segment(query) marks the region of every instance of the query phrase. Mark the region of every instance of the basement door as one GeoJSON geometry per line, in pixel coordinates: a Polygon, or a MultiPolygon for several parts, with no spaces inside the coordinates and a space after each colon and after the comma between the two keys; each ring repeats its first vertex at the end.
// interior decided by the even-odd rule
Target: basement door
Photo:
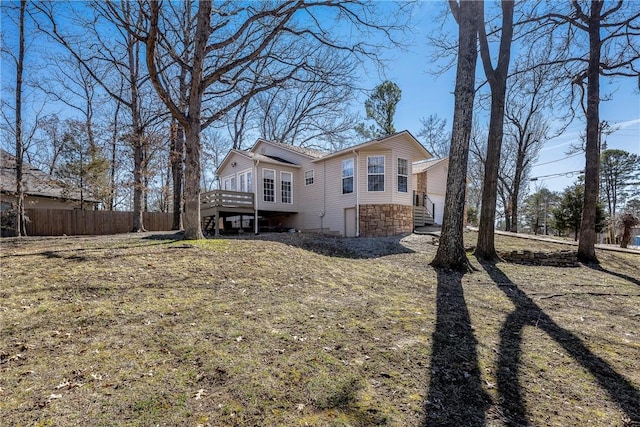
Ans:
{"type": "Polygon", "coordinates": [[[344,212],[345,228],[345,237],[356,237],[356,229],[357,231],[356,222],[356,211],[355,207],[351,208],[346,208],[344,212]]]}

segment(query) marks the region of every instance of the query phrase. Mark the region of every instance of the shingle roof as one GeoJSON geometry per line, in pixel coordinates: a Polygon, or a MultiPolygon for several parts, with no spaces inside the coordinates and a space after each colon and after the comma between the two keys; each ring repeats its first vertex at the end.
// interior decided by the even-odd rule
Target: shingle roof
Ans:
{"type": "Polygon", "coordinates": [[[283,148],[292,151],[311,157],[316,158],[320,158],[325,156],[330,153],[323,151],[305,147],[301,147],[283,143],[274,141],[266,140],[262,140],[269,143],[283,148]]]}
{"type": "Polygon", "coordinates": [[[414,163],[413,162],[412,169],[413,173],[420,173],[425,171],[445,161],[448,161],[448,157],[444,157],[446,158],[430,159],[414,163]]]}
{"type": "MultiPolygon", "coordinates": [[[[81,200],[80,190],[63,185],[53,177],[42,171],[33,167],[27,163],[23,163],[23,183],[24,193],[28,195],[70,200],[81,200]]],[[[3,150],[0,150],[0,188],[3,193],[15,194],[17,190],[16,181],[16,157],[3,150]]],[[[98,200],[85,196],[81,198],[87,202],[99,202],[98,200]]]]}

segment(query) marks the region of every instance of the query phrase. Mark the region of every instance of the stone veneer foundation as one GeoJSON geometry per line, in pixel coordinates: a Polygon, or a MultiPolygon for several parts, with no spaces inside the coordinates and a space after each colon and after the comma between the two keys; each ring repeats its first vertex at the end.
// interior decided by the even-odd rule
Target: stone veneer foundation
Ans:
{"type": "Polygon", "coordinates": [[[360,236],[365,237],[377,237],[392,236],[400,234],[409,233],[413,231],[413,206],[390,204],[380,204],[378,205],[360,205],[359,210],[360,232],[360,236]]]}

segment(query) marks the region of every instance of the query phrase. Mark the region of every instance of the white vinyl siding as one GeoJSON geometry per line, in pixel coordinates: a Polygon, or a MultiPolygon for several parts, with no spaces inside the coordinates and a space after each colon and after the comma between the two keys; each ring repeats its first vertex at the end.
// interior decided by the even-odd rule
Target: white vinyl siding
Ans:
{"type": "Polygon", "coordinates": [[[397,192],[408,193],[408,163],[407,159],[397,158],[397,192]]]}
{"type": "Polygon", "coordinates": [[[354,192],[354,160],[352,159],[342,160],[342,194],[349,194],[354,192]]]}
{"type": "Polygon", "coordinates": [[[263,169],[263,200],[266,202],[275,202],[275,170],[267,169],[263,169]]]}
{"type": "Polygon", "coordinates": [[[385,192],[385,156],[367,156],[367,187],[368,191],[373,192],[385,192]]]}
{"type": "Polygon", "coordinates": [[[293,196],[292,192],[293,184],[293,174],[289,172],[280,172],[281,190],[281,203],[288,204],[293,204],[293,196]]]}

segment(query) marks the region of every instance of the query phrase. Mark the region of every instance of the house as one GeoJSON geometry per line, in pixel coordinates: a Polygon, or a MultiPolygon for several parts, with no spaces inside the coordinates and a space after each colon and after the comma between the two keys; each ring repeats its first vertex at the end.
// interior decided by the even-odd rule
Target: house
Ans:
{"type": "MultiPolygon", "coordinates": [[[[99,201],[81,193],[80,189],[65,186],[45,172],[33,167],[25,162],[23,166],[23,179],[24,205],[25,209],[80,209],[82,203],[85,209],[95,210],[99,201]]],[[[17,202],[16,174],[16,157],[3,150],[0,150],[0,211],[10,210],[17,202]]]]}
{"type": "Polygon", "coordinates": [[[215,218],[224,218],[226,226],[230,217],[239,218],[238,227],[250,227],[256,231],[260,229],[295,229],[346,236],[387,236],[413,232],[414,225],[414,209],[418,180],[412,177],[414,163],[431,158],[431,154],[406,130],[389,136],[373,140],[332,153],[323,152],[260,139],[248,150],[231,150],[217,169],[221,188],[202,195],[201,211],[205,229],[218,228],[220,221],[215,218]],[[253,219],[259,217],[259,224],[253,219]]]}
{"type": "Polygon", "coordinates": [[[425,214],[431,213],[432,217],[426,217],[425,224],[429,223],[442,224],[444,212],[444,206],[446,191],[446,184],[448,172],[449,159],[448,158],[430,159],[414,163],[412,179],[414,180],[413,184],[417,194],[422,198],[416,199],[416,206],[425,206],[425,214]]]}

